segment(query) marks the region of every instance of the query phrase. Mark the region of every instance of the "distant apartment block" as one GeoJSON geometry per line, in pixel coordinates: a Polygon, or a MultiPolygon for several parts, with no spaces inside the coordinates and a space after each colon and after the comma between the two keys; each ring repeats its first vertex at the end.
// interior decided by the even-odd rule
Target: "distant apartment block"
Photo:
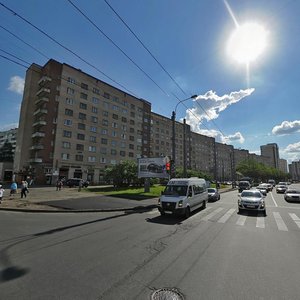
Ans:
{"type": "Polygon", "coordinates": [[[300,160],[298,161],[294,161],[290,164],[289,165],[289,172],[291,175],[291,179],[294,181],[300,181],[300,160]]]}
{"type": "Polygon", "coordinates": [[[270,166],[275,168],[278,169],[279,169],[279,149],[277,144],[275,143],[271,143],[269,144],[260,146],[261,152],[261,156],[268,157],[269,157],[270,162],[269,163],[270,166]]]}
{"type": "Polygon", "coordinates": [[[10,143],[12,145],[13,151],[14,153],[16,146],[16,140],[18,129],[16,128],[0,132],[0,149],[2,148],[5,143],[10,143]]]}

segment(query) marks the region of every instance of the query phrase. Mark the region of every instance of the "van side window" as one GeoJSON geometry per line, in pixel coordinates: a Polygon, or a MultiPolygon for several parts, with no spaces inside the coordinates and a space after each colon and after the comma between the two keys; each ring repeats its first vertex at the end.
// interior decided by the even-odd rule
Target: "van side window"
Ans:
{"type": "Polygon", "coordinates": [[[193,194],[193,189],[191,185],[188,190],[188,196],[192,196],[193,194]]]}

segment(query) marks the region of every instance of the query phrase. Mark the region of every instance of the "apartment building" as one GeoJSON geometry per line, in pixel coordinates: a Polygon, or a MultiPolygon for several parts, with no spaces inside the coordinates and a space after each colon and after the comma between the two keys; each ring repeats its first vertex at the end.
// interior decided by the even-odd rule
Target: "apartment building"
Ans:
{"type": "Polygon", "coordinates": [[[234,154],[234,150],[233,146],[216,142],[216,152],[217,172],[216,177],[218,181],[223,181],[234,180],[235,178],[235,171],[234,154]]]}
{"type": "Polygon", "coordinates": [[[275,143],[268,143],[270,144],[260,146],[261,152],[261,156],[269,157],[270,160],[269,165],[270,166],[274,168],[279,169],[279,149],[277,144],[275,143]]]}
{"type": "Polygon", "coordinates": [[[290,164],[289,165],[289,172],[291,175],[291,179],[294,181],[298,181],[296,182],[300,181],[300,160],[298,161],[294,161],[290,164]]]}
{"type": "Polygon", "coordinates": [[[43,66],[34,64],[27,70],[20,119],[19,137],[17,141],[14,166],[14,173],[24,176],[29,172],[35,176],[37,183],[46,183],[50,184],[59,177],[80,177],[97,183],[102,181],[105,168],[118,163],[123,160],[136,158],[150,155],[151,103],[133,96],[83,72],[69,65],[60,63],[51,59],[43,66]]]}
{"type": "Polygon", "coordinates": [[[287,160],[283,159],[280,158],[279,161],[279,170],[285,173],[288,173],[288,165],[287,160]]]}

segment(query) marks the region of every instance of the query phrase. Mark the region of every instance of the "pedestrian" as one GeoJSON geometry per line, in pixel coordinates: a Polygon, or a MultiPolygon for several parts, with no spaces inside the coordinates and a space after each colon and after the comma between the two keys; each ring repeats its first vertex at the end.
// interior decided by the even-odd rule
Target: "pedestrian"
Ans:
{"type": "Polygon", "coordinates": [[[17,183],[13,181],[10,187],[10,199],[12,199],[14,194],[18,193],[17,192],[17,183]]]}
{"type": "Polygon", "coordinates": [[[1,184],[0,187],[0,204],[1,204],[4,193],[5,190],[3,188],[1,184]]]}
{"type": "Polygon", "coordinates": [[[56,185],[56,191],[61,190],[62,186],[63,185],[62,180],[58,179],[56,185]]]}
{"type": "Polygon", "coordinates": [[[28,185],[26,181],[22,181],[21,186],[21,198],[25,197],[26,198],[27,196],[28,191],[29,193],[28,189],[28,185]]]}

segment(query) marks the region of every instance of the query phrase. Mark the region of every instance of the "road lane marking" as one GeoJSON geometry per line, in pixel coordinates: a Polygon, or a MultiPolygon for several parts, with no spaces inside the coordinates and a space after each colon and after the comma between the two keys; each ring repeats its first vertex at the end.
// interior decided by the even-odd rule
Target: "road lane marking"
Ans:
{"type": "Polygon", "coordinates": [[[223,208],[219,208],[217,209],[206,216],[201,220],[206,221],[207,221],[214,216],[223,210],[223,208]]]}
{"type": "Polygon", "coordinates": [[[256,227],[259,228],[265,228],[265,218],[263,217],[257,217],[256,222],[256,227]]]}
{"type": "Polygon", "coordinates": [[[288,231],[288,229],[279,213],[277,212],[273,212],[273,215],[277,225],[278,229],[278,230],[283,231],[288,231]]]}
{"type": "MultiPolygon", "coordinates": [[[[200,216],[198,214],[199,211],[197,213],[193,214],[189,219],[192,219],[200,216]]],[[[205,211],[207,211],[213,208],[211,207],[206,207],[204,210],[205,211]]],[[[202,210],[200,211],[201,213],[202,211],[202,210]]]]}
{"type": "Polygon", "coordinates": [[[290,216],[297,225],[299,229],[300,227],[300,219],[297,215],[293,213],[289,213],[290,216]]]}
{"type": "Polygon", "coordinates": [[[271,195],[271,197],[275,205],[275,207],[279,207],[278,206],[274,198],[272,193],[270,193],[271,195]]]}
{"type": "Polygon", "coordinates": [[[225,223],[231,216],[235,211],[235,209],[229,209],[218,221],[218,223],[225,223]]]}
{"type": "Polygon", "coordinates": [[[247,216],[241,215],[243,216],[239,216],[238,221],[236,223],[237,225],[244,226],[245,222],[247,218],[247,216]]]}

